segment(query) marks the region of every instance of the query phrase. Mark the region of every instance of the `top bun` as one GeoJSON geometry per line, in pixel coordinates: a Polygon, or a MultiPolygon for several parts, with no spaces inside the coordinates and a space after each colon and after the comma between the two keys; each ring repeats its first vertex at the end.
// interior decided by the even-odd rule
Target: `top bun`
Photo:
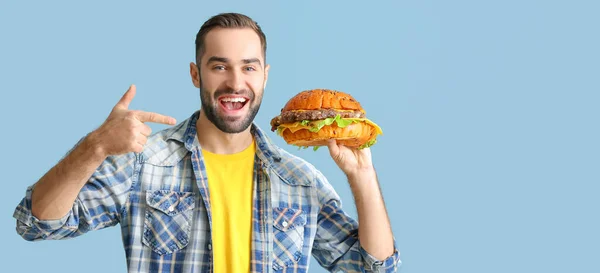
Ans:
{"type": "Polygon", "coordinates": [[[311,90],[302,91],[288,101],[281,112],[299,110],[319,110],[323,109],[346,110],[353,110],[366,113],[358,101],[348,94],[340,91],[325,89],[315,89],[311,90]]]}

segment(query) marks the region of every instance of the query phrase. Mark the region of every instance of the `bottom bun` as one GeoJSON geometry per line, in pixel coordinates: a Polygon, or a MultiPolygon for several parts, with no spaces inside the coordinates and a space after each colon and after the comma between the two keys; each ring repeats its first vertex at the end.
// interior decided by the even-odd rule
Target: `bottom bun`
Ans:
{"type": "Polygon", "coordinates": [[[285,130],[281,133],[283,138],[288,144],[305,147],[314,146],[327,146],[328,139],[335,139],[337,143],[348,147],[357,148],[366,143],[375,137],[375,128],[368,124],[363,122],[356,123],[353,123],[343,128],[339,127],[334,123],[331,125],[322,127],[318,132],[312,132],[307,129],[302,129],[292,133],[290,130],[285,130]]]}

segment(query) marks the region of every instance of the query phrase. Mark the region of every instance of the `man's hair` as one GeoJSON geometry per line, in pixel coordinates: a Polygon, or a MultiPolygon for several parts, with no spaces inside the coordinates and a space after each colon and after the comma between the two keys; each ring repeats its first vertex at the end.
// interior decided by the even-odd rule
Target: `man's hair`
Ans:
{"type": "Polygon", "coordinates": [[[258,35],[261,42],[263,53],[263,58],[266,64],[266,52],[267,46],[266,37],[258,23],[246,15],[238,13],[221,13],[210,18],[202,25],[196,36],[195,44],[196,46],[196,57],[197,65],[200,66],[200,60],[205,50],[205,37],[210,30],[217,28],[249,28],[255,31],[258,35]]]}

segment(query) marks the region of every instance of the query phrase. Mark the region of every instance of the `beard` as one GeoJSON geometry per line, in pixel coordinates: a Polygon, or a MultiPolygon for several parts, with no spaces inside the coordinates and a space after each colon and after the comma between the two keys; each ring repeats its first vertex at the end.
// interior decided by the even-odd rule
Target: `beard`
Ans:
{"type": "Polygon", "coordinates": [[[201,106],[208,120],[216,126],[220,130],[226,133],[234,134],[242,132],[248,128],[252,123],[260,108],[262,100],[262,95],[256,97],[253,91],[246,89],[242,90],[222,89],[217,90],[211,98],[210,92],[201,86],[200,88],[201,106]],[[220,103],[217,98],[223,95],[246,95],[249,99],[246,103],[250,107],[247,115],[241,118],[219,115],[218,110],[220,103]]]}

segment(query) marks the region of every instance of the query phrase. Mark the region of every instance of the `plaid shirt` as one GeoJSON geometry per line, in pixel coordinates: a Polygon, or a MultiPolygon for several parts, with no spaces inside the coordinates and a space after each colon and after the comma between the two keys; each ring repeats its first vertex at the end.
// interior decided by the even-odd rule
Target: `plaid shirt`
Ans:
{"type": "MultiPolygon", "coordinates": [[[[190,118],[178,125],[161,131],[151,136],[143,152],[108,157],[98,168],[81,190],[69,213],[60,219],[42,221],[31,215],[31,195],[33,186],[28,187],[24,198],[16,208],[14,216],[17,220],[17,231],[25,240],[53,240],[77,237],[87,232],[120,224],[125,248],[128,272],[212,272],[211,217],[210,197],[204,163],[196,134],[196,121],[200,112],[196,111],[190,118]]],[[[361,247],[358,237],[358,223],[342,210],[340,198],[321,172],[312,165],[274,145],[257,125],[253,123],[252,128],[257,146],[254,175],[253,220],[251,272],[307,272],[311,255],[326,269],[333,272],[395,272],[401,263],[398,251],[384,261],[378,261],[361,247]]]]}

